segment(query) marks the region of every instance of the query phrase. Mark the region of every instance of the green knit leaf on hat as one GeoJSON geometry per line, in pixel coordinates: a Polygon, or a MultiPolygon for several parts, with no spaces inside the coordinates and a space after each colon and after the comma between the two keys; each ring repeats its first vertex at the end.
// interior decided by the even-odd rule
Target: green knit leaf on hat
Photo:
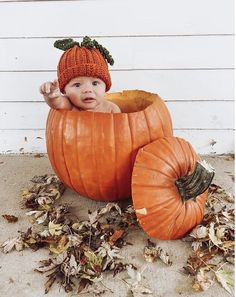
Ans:
{"type": "Polygon", "coordinates": [[[94,44],[90,37],[86,36],[82,39],[84,40],[81,42],[81,46],[84,47],[89,48],[87,49],[91,49],[94,48],[94,44]]]}
{"type": "Polygon", "coordinates": [[[54,43],[54,47],[55,47],[64,51],[65,51],[71,48],[75,45],[79,46],[80,48],[80,44],[79,43],[74,41],[72,38],[67,38],[69,39],[56,40],[54,43]]]}
{"type": "Polygon", "coordinates": [[[87,36],[86,35],[81,43],[75,41],[71,38],[64,39],[60,40],[56,40],[54,43],[54,47],[55,47],[64,51],[65,51],[71,48],[76,45],[79,47],[84,47],[88,49],[97,48],[102,55],[107,61],[110,65],[114,65],[114,61],[108,50],[100,44],[95,40],[93,40],[89,37],[87,36]]]}
{"type": "Polygon", "coordinates": [[[93,45],[94,43],[95,49],[96,47],[111,66],[112,65],[114,64],[114,61],[108,50],[100,44],[95,40],[93,40],[93,45]]]}

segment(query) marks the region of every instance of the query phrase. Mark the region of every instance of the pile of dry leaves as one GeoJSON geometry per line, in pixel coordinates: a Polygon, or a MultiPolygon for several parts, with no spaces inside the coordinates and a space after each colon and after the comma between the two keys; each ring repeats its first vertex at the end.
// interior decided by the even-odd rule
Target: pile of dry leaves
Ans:
{"type": "MultiPolygon", "coordinates": [[[[116,203],[109,203],[104,207],[88,213],[88,220],[80,220],[70,211],[70,207],[66,204],[59,204],[57,200],[61,197],[65,189],[63,185],[55,175],[45,175],[43,176],[37,176],[32,179],[34,185],[28,190],[24,190],[22,195],[23,199],[22,206],[30,210],[25,214],[31,218],[32,225],[26,232],[22,232],[15,238],[9,239],[2,244],[3,253],[7,253],[13,250],[21,251],[26,248],[32,248],[34,251],[44,247],[49,249],[50,253],[50,257],[46,260],[42,260],[39,267],[34,270],[43,273],[47,273],[47,280],[45,284],[45,294],[49,291],[54,282],[57,282],[68,292],[76,290],[78,294],[86,287],[91,284],[96,283],[102,280],[104,271],[108,271],[112,272],[114,276],[121,271],[126,270],[129,277],[125,280],[134,294],[137,289],[148,292],[148,289],[140,286],[141,275],[133,264],[125,263],[123,258],[120,254],[120,249],[125,245],[129,244],[125,239],[129,229],[137,225],[137,221],[133,208],[129,206],[122,210],[116,203]]],[[[15,222],[13,216],[7,215],[3,216],[10,222],[15,222]]]]}
{"type": "MultiPolygon", "coordinates": [[[[22,195],[23,199],[22,206],[30,210],[25,214],[31,219],[32,226],[25,232],[21,232],[16,238],[6,240],[1,246],[4,254],[14,250],[20,251],[26,248],[37,250],[41,248],[47,248],[50,253],[49,258],[41,261],[40,266],[35,271],[47,274],[47,280],[45,284],[45,294],[49,291],[53,283],[57,282],[64,288],[66,292],[75,291],[79,293],[90,285],[102,281],[104,272],[112,272],[113,276],[122,271],[127,270],[128,277],[124,280],[128,285],[133,297],[152,294],[151,290],[141,285],[141,274],[133,264],[126,263],[120,253],[122,247],[132,243],[125,241],[130,229],[138,227],[136,217],[132,205],[122,209],[117,203],[109,203],[104,207],[88,213],[88,220],[80,220],[71,210],[68,204],[59,204],[60,199],[65,189],[63,185],[55,175],[44,175],[32,178],[33,185],[30,189],[24,190],[22,195]]],[[[198,291],[206,290],[217,280],[230,293],[229,285],[233,284],[230,272],[224,269],[225,263],[232,263],[234,256],[234,212],[232,208],[225,206],[224,199],[230,200],[230,196],[219,186],[212,185],[207,203],[207,211],[201,224],[196,227],[184,240],[192,242],[193,252],[184,268],[184,272],[194,277],[193,288],[198,291]]],[[[146,261],[151,262],[161,259],[166,265],[172,265],[169,255],[165,251],[149,240],[143,252],[146,261]]],[[[10,215],[3,215],[10,222],[16,222],[17,218],[10,215]]],[[[92,293],[96,293],[95,287],[92,293]]],[[[96,292],[100,295],[101,291],[96,292]]]]}
{"type": "Polygon", "coordinates": [[[192,242],[193,254],[189,256],[187,264],[184,268],[185,272],[186,273],[194,277],[193,288],[197,291],[204,291],[209,288],[217,281],[230,293],[232,293],[229,285],[234,286],[234,281],[232,277],[233,272],[229,270],[230,264],[234,264],[234,229],[234,210],[232,206],[234,200],[232,196],[219,186],[212,184],[209,189],[209,194],[206,205],[206,212],[201,224],[196,226],[189,235],[182,240],[192,242]]]}

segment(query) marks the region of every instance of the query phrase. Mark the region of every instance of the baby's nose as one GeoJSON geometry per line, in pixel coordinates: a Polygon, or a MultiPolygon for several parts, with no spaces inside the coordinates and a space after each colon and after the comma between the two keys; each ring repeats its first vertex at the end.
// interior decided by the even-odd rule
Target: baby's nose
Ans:
{"type": "Polygon", "coordinates": [[[92,90],[91,86],[87,85],[88,86],[84,86],[83,92],[85,93],[89,93],[93,91],[92,90]]]}

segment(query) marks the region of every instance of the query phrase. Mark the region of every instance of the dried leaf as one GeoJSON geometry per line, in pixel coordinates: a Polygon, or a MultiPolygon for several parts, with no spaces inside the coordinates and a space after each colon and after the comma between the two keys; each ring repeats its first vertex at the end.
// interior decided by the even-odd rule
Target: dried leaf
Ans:
{"type": "Polygon", "coordinates": [[[82,278],[79,284],[78,291],[77,289],[77,294],[81,293],[86,287],[88,283],[89,285],[89,280],[83,279],[82,278]]]}
{"type": "Polygon", "coordinates": [[[17,217],[13,215],[3,214],[5,215],[2,215],[3,218],[7,220],[8,223],[14,223],[18,221],[18,217],[17,217]]]}
{"type": "Polygon", "coordinates": [[[52,286],[56,279],[56,277],[53,273],[49,278],[47,282],[45,284],[45,294],[47,294],[52,286]]]}
{"type": "Polygon", "coordinates": [[[27,199],[28,197],[29,196],[33,193],[30,193],[28,189],[24,189],[21,191],[21,195],[22,199],[27,199]]]}
{"type": "Polygon", "coordinates": [[[227,202],[234,203],[235,200],[233,195],[231,193],[227,192],[226,193],[225,199],[227,202]]]}
{"type": "Polygon", "coordinates": [[[40,196],[37,200],[37,201],[39,205],[43,205],[47,204],[49,205],[53,203],[54,201],[55,200],[50,197],[46,196],[40,196]]]}
{"type": "Polygon", "coordinates": [[[103,215],[109,212],[113,209],[115,209],[118,213],[120,216],[122,213],[121,208],[119,207],[117,203],[107,203],[107,205],[99,211],[99,215],[103,215]]]}
{"type": "Polygon", "coordinates": [[[172,261],[171,261],[167,252],[162,249],[162,248],[157,246],[152,242],[149,240],[148,239],[148,244],[144,249],[144,257],[147,262],[153,262],[157,260],[157,258],[160,258],[164,263],[168,265],[172,265],[172,261]]]}
{"type": "Polygon", "coordinates": [[[37,154],[36,155],[35,153],[34,158],[39,158],[44,157],[44,155],[39,153],[37,154]]]}
{"type": "Polygon", "coordinates": [[[137,285],[133,288],[131,288],[131,292],[133,296],[134,297],[143,297],[145,295],[152,295],[152,291],[146,287],[140,284],[137,285]]]}
{"type": "Polygon", "coordinates": [[[124,233],[124,230],[120,229],[117,230],[111,235],[109,239],[109,243],[110,245],[114,245],[116,241],[120,238],[121,238],[124,233]]]}
{"type": "Polygon", "coordinates": [[[41,224],[45,222],[47,218],[47,212],[39,210],[33,210],[35,211],[30,211],[25,214],[28,216],[29,216],[33,218],[33,222],[38,222],[36,223],[41,224]]]}
{"type": "Polygon", "coordinates": [[[216,229],[214,228],[215,224],[212,222],[211,224],[210,222],[209,233],[209,237],[214,245],[215,245],[221,248],[222,247],[222,243],[221,239],[217,236],[217,227],[216,229]]]}
{"type": "Polygon", "coordinates": [[[76,234],[74,235],[68,235],[67,238],[69,241],[70,246],[76,247],[80,246],[80,245],[82,242],[82,237],[80,235],[76,234]]]}
{"type": "Polygon", "coordinates": [[[197,275],[198,272],[200,268],[205,267],[207,262],[214,257],[217,252],[217,249],[212,248],[210,251],[206,250],[202,251],[201,250],[197,250],[193,255],[190,255],[187,261],[187,266],[184,267],[184,269],[188,274],[193,275],[197,275]]]}
{"type": "Polygon", "coordinates": [[[6,253],[10,252],[11,251],[15,248],[18,251],[20,251],[24,249],[24,244],[21,237],[19,236],[12,239],[9,239],[2,243],[1,248],[3,248],[3,252],[6,253]]]}
{"type": "Polygon", "coordinates": [[[168,265],[172,265],[172,262],[169,257],[168,253],[163,250],[162,248],[158,247],[158,255],[161,260],[166,264],[168,265]]]}
{"type": "Polygon", "coordinates": [[[200,225],[198,225],[191,231],[190,236],[191,236],[197,239],[200,239],[208,237],[208,228],[204,226],[200,225]]]}
{"type": "Polygon", "coordinates": [[[196,291],[205,291],[211,287],[214,283],[213,279],[209,278],[205,273],[205,271],[204,269],[200,269],[196,276],[196,279],[192,287],[196,291]]]}
{"type": "Polygon", "coordinates": [[[133,297],[139,297],[148,294],[148,295],[152,294],[152,291],[141,284],[141,278],[142,280],[141,274],[138,270],[133,267],[129,265],[127,267],[127,273],[129,277],[123,280],[129,285],[130,289],[131,293],[132,293],[133,297]]]}
{"type": "Polygon", "coordinates": [[[89,214],[88,213],[89,220],[91,225],[95,223],[98,219],[99,218],[98,214],[98,210],[95,210],[95,211],[89,214]]]}
{"type": "Polygon", "coordinates": [[[92,250],[88,249],[84,251],[84,255],[86,258],[86,263],[90,266],[88,267],[97,272],[101,272],[102,270],[102,260],[104,260],[100,256],[95,254],[92,250]]]}
{"type": "Polygon", "coordinates": [[[31,208],[31,210],[38,208],[39,204],[44,206],[45,211],[46,210],[50,210],[49,209],[48,205],[50,205],[55,202],[58,198],[60,198],[63,193],[65,189],[65,187],[55,175],[44,175],[42,176],[36,176],[31,179],[31,181],[35,183],[34,184],[30,189],[26,190],[23,191],[22,196],[24,200],[23,203],[26,208],[31,208]]]}
{"type": "Polygon", "coordinates": [[[120,208],[117,203],[108,203],[106,206],[100,209],[96,210],[88,215],[89,216],[89,220],[92,226],[95,222],[97,222],[98,219],[106,214],[110,213],[112,209],[113,210],[117,211],[120,216],[122,212],[120,208]]]}
{"type": "Polygon", "coordinates": [[[63,253],[69,248],[70,244],[70,242],[66,235],[63,235],[59,241],[56,247],[52,246],[49,247],[49,249],[52,253],[59,254],[63,253]]]}
{"type": "Polygon", "coordinates": [[[203,244],[203,242],[199,241],[194,241],[191,245],[191,246],[194,252],[195,251],[200,250],[203,244]]]}
{"type": "Polygon", "coordinates": [[[56,264],[50,259],[46,261],[40,261],[43,262],[44,265],[42,265],[39,267],[35,269],[34,270],[38,272],[43,273],[47,272],[55,268],[56,266],[56,264]]]}
{"type": "Polygon", "coordinates": [[[230,193],[225,190],[220,186],[215,184],[211,184],[210,189],[209,187],[209,192],[210,194],[208,198],[210,197],[214,197],[215,198],[219,200],[217,201],[223,200],[228,201],[226,202],[233,203],[234,201],[234,196],[230,193]]]}
{"type": "Polygon", "coordinates": [[[228,285],[228,284],[232,286],[234,285],[234,279],[230,277],[232,276],[230,275],[233,275],[233,272],[227,272],[221,269],[222,270],[219,270],[215,271],[215,273],[217,280],[222,286],[225,290],[231,294],[232,294],[232,292],[229,286],[228,285]]]}
{"type": "Polygon", "coordinates": [[[102,271],[105,271],[109,265],[110,269],[115,269],[115,260],[118,259],[123,259],[123,258],[119,253],[120,249],[115,246],[110,246],[108,243],[104,242],[102,242],[100,247],[96,250],[97,255],[101,257],[103,259],[102,262],[102,271]]]}
{"type": "Polygon", "coordinates": [[[129,265],[127,268],[127,273],[129,277],[125,279],[124,279],[126,283],[132,287],[133,288],[139,284],[141,280],[141,273],[129,265]]]}
{"type": "Polygon", "coordinates": [[[76,231],[79,231],[81,229],[82,225],[80,222],[77,222],[72,224],[72,229],[76,231]]]}
{"type": "Polygon", "coordinates": [[[60,224],[55,224],[55,223],[50,221],[48,225],[48,229],[50,234],[53,235],[60,235],[62,232],[62,225],[60,224]]]}
{"type": "Polygon", "coordinates": [[[158,256],[158,252],[156,248],[157,247],[151,247],[147,246],[145,247],[144,248],[144,257],[147,262],[153,262],[157,260],[158,256]]]}

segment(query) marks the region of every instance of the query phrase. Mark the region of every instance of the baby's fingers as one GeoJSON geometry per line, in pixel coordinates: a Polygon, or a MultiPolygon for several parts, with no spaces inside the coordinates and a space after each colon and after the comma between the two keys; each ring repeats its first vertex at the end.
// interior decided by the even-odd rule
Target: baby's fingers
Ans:
{"type": "Polygon", "coordinates": [[[51,91],[51,84],[53,83],[49,82],[44,83],[43,85],[41,85],[40,89],[40,93],[45,94],[49,94],[51,91]]]}
{"type": "Polygon", "coordinates": [[[51,92],[52,84],[51,82],[46,82],[45,85],[45,92],[48,94],[51,92]]]}

